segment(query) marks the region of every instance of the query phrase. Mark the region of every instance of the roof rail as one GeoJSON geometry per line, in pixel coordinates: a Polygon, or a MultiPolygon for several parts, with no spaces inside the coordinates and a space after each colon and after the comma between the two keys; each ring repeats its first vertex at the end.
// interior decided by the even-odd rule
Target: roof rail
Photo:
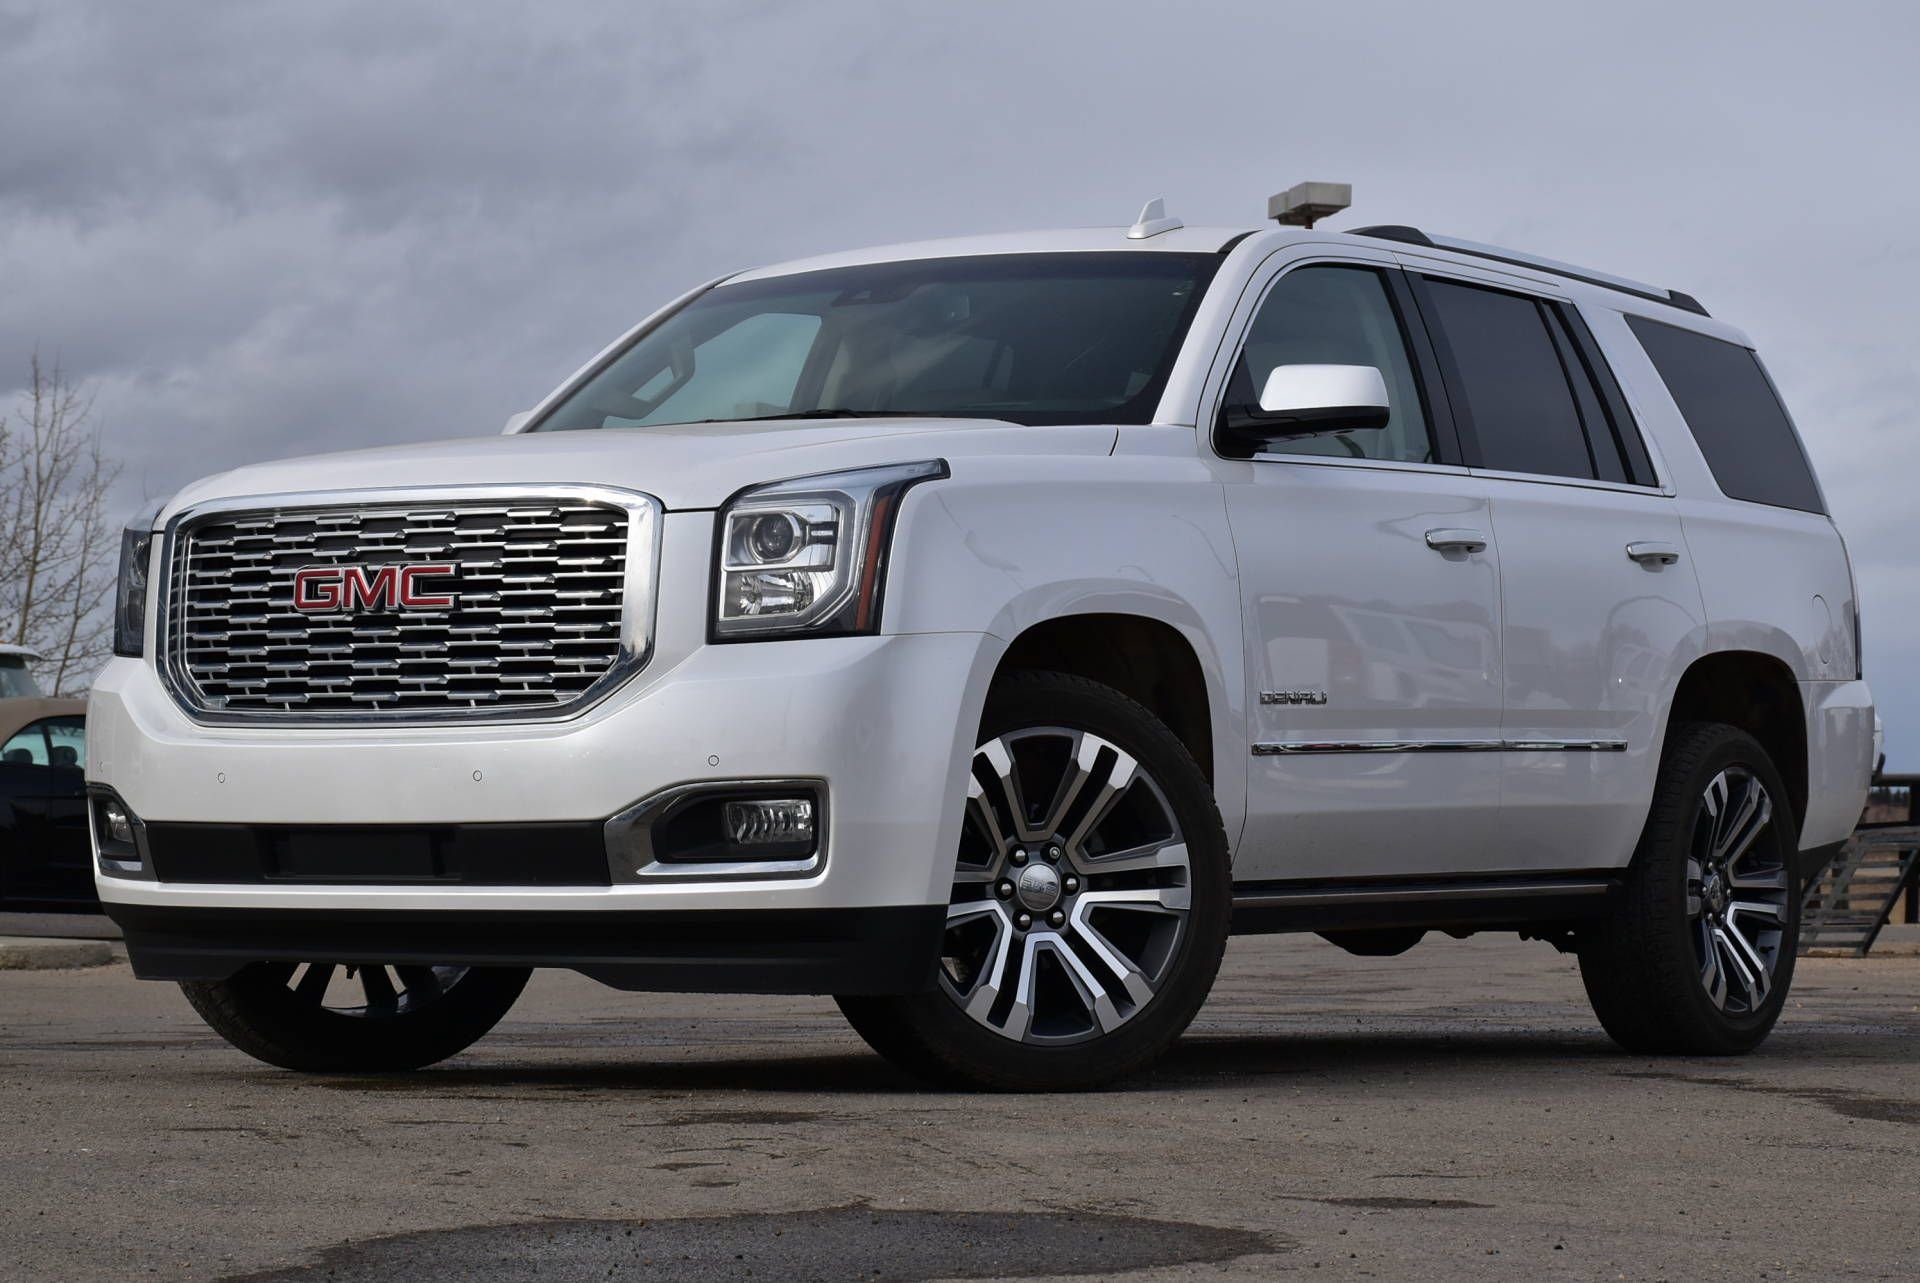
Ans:
{"type": "Polygon", "coordinates": [[[1660,288],[1632,280],[1571,265],[1555,260],[1455,238],[1431,236],[1414,227],[1402,225],[1380,225],[1354,229],[1350,234],[1451,251],[1545,272],[1671,306],[1697,315],[1708,316],[1707,310],[1693,297],[1680,291],[1660,288]]]}

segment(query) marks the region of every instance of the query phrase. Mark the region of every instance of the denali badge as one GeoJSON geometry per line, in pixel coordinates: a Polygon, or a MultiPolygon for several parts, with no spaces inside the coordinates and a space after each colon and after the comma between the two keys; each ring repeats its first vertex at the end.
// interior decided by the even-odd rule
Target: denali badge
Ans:
{"type": "Polygon", "coordinates": [[[375,613],[408,610],[449,610],[456,604],[455,594],[425,591],[420,580],[451,577],[458,572],[457,565],[444,563],[414,563],[373,567],[349,566],[318,566],[302,568],[294,574],[293,606],[296,611],[309,614],[354,611],[375,613]]]}
{"type": "Polygon", "coordinates": [[[1314,690],[1293,690],[1291,691],[1278,691],[1262,692],[1260,699],[1262,704],[1273,705],[1325,705],[1328,701],[1327,692],[1314,690]]]}

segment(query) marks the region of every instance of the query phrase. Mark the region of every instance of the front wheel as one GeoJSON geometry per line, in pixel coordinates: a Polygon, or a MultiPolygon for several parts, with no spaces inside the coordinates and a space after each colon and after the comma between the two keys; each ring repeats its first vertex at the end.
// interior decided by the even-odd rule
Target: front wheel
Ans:
{"type": "Polygon", "coordinates": [[[183,993],[209,1026],[239,1050],[276,1067],[311,1072],[391,1072],[418,1069],[457,1054],[488,1033],[511,1008],[531,975],[529,969],[363,964],[344,966],[322,963],[263,962],[251,964],[224,980],[181,982],[183,993]]]}
{"type": "Polygon", "coordinates": [[[1778,773],[1762,746],[1744,731],[1722,724],[1692,723],[1674,728],[1663,756],[1652,807],[1623,892],[1607,920],[1585,933],[1578,945],[1580,968],[1593,1007],[1607,1033],[1626,1050],[1644,1054],[1726,1055],[1746,1052],[1763,1041],[1781,1012],[1794,967],[1800,911],[1793,809],[1778,773]]]}
{"type": "Polygon", "coordinates": [[[910,1072],[942,1083],[1010,1090],[1068,1090],[1099,1085],[1143,1068],[1175,1041],[1202,1005],[1217,973],[1230,917],[1231,885],[1224,830],[1205,777],[1179,740],[1147,710],[1109,687],[1058,673],[1021,673],[999,684],[990,697],[969,778],[965,821],[935,990],[905,997],[841,997],[840,1009],[871,1046],[910,1072]]]}

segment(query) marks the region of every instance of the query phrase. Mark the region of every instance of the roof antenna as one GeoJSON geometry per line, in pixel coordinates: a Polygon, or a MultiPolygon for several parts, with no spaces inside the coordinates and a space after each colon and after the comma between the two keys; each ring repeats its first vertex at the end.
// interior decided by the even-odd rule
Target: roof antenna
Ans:
{"type": "Polygon", "coordinates": [[[1268,217],[1283,225],[1312,228],[1318,220],[1340,212],[1350,207],[1352,198],[1352,187],[1350,183],[1303,182],[1268,198],[1268,217]]]}
{"type": "Polygon", "coordinates": [[[1164,199],[1157,197],[1148,202],[1141,211],[1137,220],[1126,232],[1127,239],[1146,239],[1184,226],[1183,220],[1166,215],[1164,199]]]}

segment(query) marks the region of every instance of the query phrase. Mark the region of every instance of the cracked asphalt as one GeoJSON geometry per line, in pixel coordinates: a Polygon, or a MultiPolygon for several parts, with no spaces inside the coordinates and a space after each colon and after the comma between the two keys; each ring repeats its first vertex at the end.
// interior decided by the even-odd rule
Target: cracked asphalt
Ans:
{"type": "Polygon", "coordinates": [[[866,1052],[826,1000],[622,995],[570,974],[542,973],[496,1034],[448,1065],[410,1077],[310,1079],[254,1065],[203,1030],[174,987],[134,981],[124,968],[0,974],[0,1278],[10,1280],[632,1280],[1049,1278],[1782,1279],[1912,1278],[1920,1240],[1920,959],[1802,960],[1787,1018],[1760,1053],[1737,1060],[1655,1060],[1618,1053],[1596,1029],[1570,959],[1511,938],[1431,939],[1400,959],[1354,959],[1310,937],[1236,940],[1215,996],[1179,1049],[1151,1079],[1085,1096],[971,1096],[924,1091],[866,1052]]]}

